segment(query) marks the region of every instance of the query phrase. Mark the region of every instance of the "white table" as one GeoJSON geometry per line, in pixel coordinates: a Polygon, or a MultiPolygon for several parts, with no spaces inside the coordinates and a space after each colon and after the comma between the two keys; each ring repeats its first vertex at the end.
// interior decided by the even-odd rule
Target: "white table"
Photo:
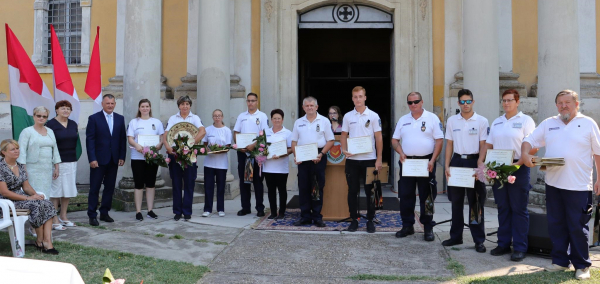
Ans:
{"type": "Polygon", "coordinates": [[[80,274],[74,265],[67,263],[48,261],[21,258],[5,257],[0,257],[0,283],[20,283],[27,284],[31,283],[62,284],[85,284],[80,274]]]}

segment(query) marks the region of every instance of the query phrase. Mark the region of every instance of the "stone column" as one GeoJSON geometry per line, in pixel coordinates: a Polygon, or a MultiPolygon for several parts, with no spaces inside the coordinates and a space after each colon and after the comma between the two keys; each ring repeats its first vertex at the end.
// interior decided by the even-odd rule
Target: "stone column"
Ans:
{"type": "MultiPolygon", "coordinates": [[[[160,94],[161,66],[161,38],[162,0],[126,0],[126,9],[124,43],[123,86],[124,92],[123,96],[125,123],[127,124],[134,118],[137,112],[139,100],[143,98],[149,99],[152,103],[153,117],[160,117],[160,104],[161,98],[160,94]]],[[[133,188],[133,183],[130,165],[130,157],[128,153],[122,180],[118,183],[121,190],[133,188]]],[[[164,181],[157,180],[156,188],[164,186],[164,181]]],[[[117,194],[116,198],[125,196],[117,194]]]]}
{"type": "Polygon", "coordinates": [[[513,66],[512,59],[512,1],[503,1],[502,3],[498,3],[498,11],[499,15],[498,22],[498,38],[499,66],[499,72],[512,72],[513,66]]]}
{"type": "Polygon", "coordinates": [[[126,16],[126,1],[117,1],[117,9],[116,24],[117,22],[116,37],[115,76],[110,78],[109,79],[109,85],[103,88],[103,92],[112,94],[117,97],[122,97],[123,93],[124,57],[125,26],[126,26],[125,20],[126,16]]]}
{"type": "Polygon", "coordinates": [[[499,116],[500,107],[498,91],[499,91],[499,66],[498,43],[498,13],[497,9],[498,5],[496,0],[485,1],[473,0],[465,0],[463,3],[463,49],[464,87],[471,90],[473,92],[476,103],[474,108],[477,113],[487,118],[490,122],[499,116]]]}
{"type": "MultiPolygon", "coordinates": [[[[591,98],[596,99],[600,98],[600,76],[597,72],[596,61],[596,15],[595,11],[596,7],[594,0],[578,0],[578,16],[579,38],[579,54],[580,74],[581,86],[580,84],[581,98],[591,98]]],[[[586,113],[586,115],[591,115],[597,122],[600,117],[599,115],[595,115],[592,113],[586,113]]]]}

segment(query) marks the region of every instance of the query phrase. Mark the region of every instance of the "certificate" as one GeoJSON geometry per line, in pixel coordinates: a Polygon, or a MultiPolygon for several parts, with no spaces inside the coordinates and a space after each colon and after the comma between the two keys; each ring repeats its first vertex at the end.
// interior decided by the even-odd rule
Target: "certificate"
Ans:
{"type": "Polygon", "coordinates": [[[402,163],[402,177],[429,177],[429,172],[427,168],[429,161],[428,159],[405,159],[404,163],[402,163]]]}
{"type": "Polygon", "coordinates": [[[281,156],[287,155],[287,142],[286,140],[282,140],[280,141],[271,143],[271,144],[267,146],[268,152],[269,152],[267,158],[267,159],[271,159],[274,155],[281,156]]]}
{"type": "Polygon", "coordinates": [[[487,151],[485,163],[496,161],[497,166],[498,165],[503,164],[508,165],[512,165],[513,163],[514,155],[514,151],[512,150],[489,149],[488,149],[487,151]]]}
{"type": "Polygon", "coordinates": [[[159,135],[138,135],[137,143],[144,147],[149,146],[147,147],[154,146],[155,146],[159,144],[160,138],[159,140],[159,135]]]}
{"type": "Polygon", "coordinates": [[[473,188],[475,183],[474,170],[473,168],[450,167],[450,176],[448,180],[448,186],[458,187],[473,188]]]}
{"type": "Polygon", "coordinates": [[[373,151],[372,140],[371,136],[362,136],[360,137],[349,138],[347,139],[348,145],[348,152],[352,154],[355,154],[370,153],[373,151]]]}
{"type": "Polygon", "coordinates": [[[317,159],[318,155],[318,147],[316,143],[311,143],[313,144],[308,144],[300,146],[296,146],[295,149],[295,158],[296,162],[300,162],[313,160],[317,159]]]}
{"type": "Polygon", "coordinates": [[[239,133],[237,134],[236,135],[236,141],[237,147],[238,149],[245,148],[249,145],[254,143],[253,138],[254,140],[257,136],[256,134],[252,133],[245,134],[239,133]]]}

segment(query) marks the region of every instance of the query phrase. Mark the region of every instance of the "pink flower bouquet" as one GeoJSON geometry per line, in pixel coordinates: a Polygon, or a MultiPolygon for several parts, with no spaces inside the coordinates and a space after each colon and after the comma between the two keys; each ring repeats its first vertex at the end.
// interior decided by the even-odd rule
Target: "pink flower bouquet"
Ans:
{"type": "Polygon", "coordinates": [[[511,174],[520,169],[520,165],[513,165],[497,164],[496,160],[480,166],[476,170],[476,176],[479,181],[493,185],[497,182],[499,182],[501,187],[503,187],[505,183],[513,184],[517,178],[511,174]]]}

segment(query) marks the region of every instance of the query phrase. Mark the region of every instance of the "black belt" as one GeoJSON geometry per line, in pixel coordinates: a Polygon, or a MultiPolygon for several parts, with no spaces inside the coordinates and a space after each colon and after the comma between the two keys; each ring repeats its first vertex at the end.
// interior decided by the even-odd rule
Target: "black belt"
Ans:
{"type": "Polygon", "coordinates": [[[513,159],[513,163],[517,163],[519,160],[520,159],[513,159]]]}
{"type": "Polygon", "coordinates": [[[406,156],[407,159],[430,159],[432,156],[432,154],[428,154],[430,155],[420,156],[406,156]]]}
{"type": "Polygon", "coordinates": [[[462,154],[454,153],[453,157],[454,157],[462,159],[477,159],[479,158],[479,154],[462,154]]]}

